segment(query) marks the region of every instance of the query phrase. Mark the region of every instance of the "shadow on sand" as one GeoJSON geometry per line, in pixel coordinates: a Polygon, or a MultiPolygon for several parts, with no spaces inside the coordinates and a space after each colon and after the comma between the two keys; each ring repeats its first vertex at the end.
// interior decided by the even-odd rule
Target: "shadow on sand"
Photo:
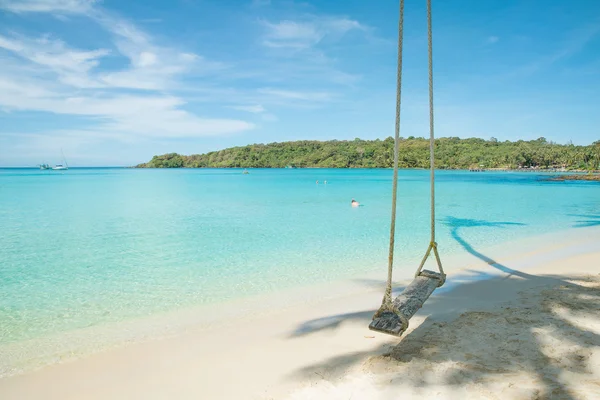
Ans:
{"type": "MultiPolygon", "coordinates": [[[[510,378],[525,374],[530,377],[531,387],[514,389],[529,391],[523,398],[578,399],[576,387],[570,386],[564,378],[565,373],[590,374],[589,359],[592,350],[600,345],[600,335],[565,316],[584,312],[600,320],[600,283],[597,277],[538,276],[519,271],[497,262],[473,248],[461,235],[461,230],[485,226],[499,227],[521,225],[516,223],[502,222],[498,223],[449,217],[444,222],[451,228],[452,236],[468,252],[501,272],[501,276],[472,271],[466,282],[438,289],[418,314],[427,315],[427,319],[401,339],[396,346],[380,345],[368,351],[350,353],[320,361],[296,371],[292,379],[314,379],[315,375],[331,381],[338,379],[351,368],[366,368],[382,380],[377,383],[386,386],[400,385],[417,389],[435,385],[457,388],[475,383],[490,391],[490,396],[494,397],[492,386],[502,384],[509,385],[510,378]],[[552,341],[566,341],[572,344],[572,350],[566,353],[554,354],[552,341]],[[431,370],[442,364],[450,365],[438,381],[431,381],[431,370]],[[477,311],[468,311],[473,302],[477,302],[477,311]],[[529,290],[527,297],[520,295],[529,290]]],[[[375,309],[358,312],[329,316],[302,323],[290,336],[295,337],[326,330],[334,330],[347,320],[360,321],[367,328],[375,309]]],[[[467,277],[451,276],[450,283],[467,277]]]]}

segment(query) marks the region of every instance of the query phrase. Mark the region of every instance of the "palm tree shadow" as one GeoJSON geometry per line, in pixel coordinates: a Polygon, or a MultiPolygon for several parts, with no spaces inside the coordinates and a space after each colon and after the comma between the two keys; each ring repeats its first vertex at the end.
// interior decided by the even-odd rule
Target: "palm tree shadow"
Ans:
{"type": "Polygon", "coordinates": [[[467,252],[485,262],[494,268],[506,273],[510,276],[514,275],[526,278],[530,275],[510,268],[481,253],[475,249],[465,240],[460,236],[459,231],[464,228],[483,227],[503,228],[507,226],[523,226],[526,224],[513,222],[492,222],[480,220],[459,218],[448,216],[443,223],[451,228],[451,237],[458,242],[467,252]]]}
{"type": "MultiPolygon", "coordinates": [[[[366,310],[355,312],[338,314],[309,320],[302,323],[290,334],[290,338],[303,336],[314,333],[329,330],[334,330],[340,327],[344,323],[352,321],[364,321],[368,324],[376,310],[366,310]]],[[[372,287],[383,287],[385,282],[369,280],[364,280],[364,285],[372,287]]],[[[404,286],[393,288],[392,294],[395,296],[399,294],[404,288],[404,286]]]]}
{"type": "MultiPolygon", "coordinates": [[[[324,331],[332,331],[341,327],[342,324],[352,322],[360,322],[368,325],[377,310],[375,308],[361,311],[331,315],[306,321],[298,325],[289,336],[291,338],[299,337],[324,331]]],[[[452,289],[458,284],[462,284],[487,279],[493,276],[484,272],[470,270],[466,272],[468,273],[455,276],[451,282],[447,282],[443,288],[438,289],[438,292],[445,292],[452,289]]],[[[368,279],[358,280],[366,286],[373,288],[380,288],[382,292],[385,287],[386,281],[368,279]]],[[[393,297],[397,296],[404,290],[405,286],[396,284],[392,291],[393,297]]]]}
{"type": "MultiPolygon", "coordinates": [[[[368,325],[377,310],[375,308],[366,310],[348,313],[342,313],[309,320],[299,324],[289,336],[291,338],[299,337],[324,331],[332,331],[341,327],[342,324],[352,322],[360,322],[368,325]]],[[[454,290],[457,286],[469,283],[490,279],[497,276],[497,275],[475,270],[467,270],[465,274],[456,275],[441,288],[437,290],[437,293],[445,293],[454,290]]],[[[383,292],[386,282],[380,280],[364,279],[358,281],[366,286],[374,288],[380,288],[383,292]]],[[[405,285],[395,285],[392,291],[393,298],[399,295],[404,289],[405,285]]],[[[427,304],[428,306],[437,301],[434,296],[427,304]]]]}
{"type": "MultiPolygon", "coordinates": [[[[449,217],[445,222],[451,229],[452,237],[468,252],[505,274],[491,278],[485,273],[473,275],[479,278],[436,293],[419,312],[428,314],[426,321],[411,331],[390,351],[388,344],[377,346],[369,351],[344,354],[309,365],[297,371],[292,377],[304,379],[317,376],[332,380],[340,378],[350,368],[366,362],[370,370],[380,377],[380,384],[388,386],[392,383],[417,389],[429,386],[462,386],[476,382],[484,384],[527,373],[538,386],[529,397],[575,399],[575,389],[561,379],[565,372],[591,374],[588,355],[600,344],[600,335],[573,323],[558,310],[564,310],[568,313],[587,312],[600,319],[600,283],[592,278],[532,275],[501,264],[475,249],[460,234],[466,228],[488,226],[501,227],[523,225],[517,223],[484,221],[449,217]],[[553,339],[571,341],[573,350],[555,357],[552,350],[539,336],[540,332],[547,332],[553,339]],[[432,370],[441,364],[449,365],[445,374],[441,374],[442,382],[429,379],[432,370]],[[463,303],[477,301],[477,311],[470,310],[463,303]],[[520,299],[518,305],[514,305],[514,299],[520,299]],[[531,288],[545,289],[532,292],[531,288]]],[[[337,329],[346,318],[369,321],[375,309],[321,318],[300,325],[292,337],[325,329],[337,329]]]]}
{"type": "Polygon", "coordinates": [[[598,226],[600,226],[600,215],[570,215],[574,217],[584,218],[585,219],[578,220],[573,227],[580,228],[598,226]]]}

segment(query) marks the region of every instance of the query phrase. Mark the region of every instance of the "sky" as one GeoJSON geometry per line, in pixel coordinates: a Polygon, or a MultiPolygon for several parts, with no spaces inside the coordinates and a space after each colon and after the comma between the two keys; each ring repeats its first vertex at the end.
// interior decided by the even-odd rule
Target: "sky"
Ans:
{"type": "MultiPolygon", "coordinates": [[[[70,166],[128,166],[147,161],[154,155],[168,153],[194,154],[248,144],[300,140],[383,139],[394,134],[399,1],[317,0],[301,1],[277,0],[0,0],[0,166],[34,166],[41,163],[61,163],[61,148],[70,166]]],[[[481,137],[502,140],[535,139],[542,136],[558,143],[588,144],[600,139],[600,0],[485,0],[433,0],[433,46],[436,136],[481,137]]],[[[429,136],[426,0],[406,0],[403,53],[401,136],[429,136]]]]}

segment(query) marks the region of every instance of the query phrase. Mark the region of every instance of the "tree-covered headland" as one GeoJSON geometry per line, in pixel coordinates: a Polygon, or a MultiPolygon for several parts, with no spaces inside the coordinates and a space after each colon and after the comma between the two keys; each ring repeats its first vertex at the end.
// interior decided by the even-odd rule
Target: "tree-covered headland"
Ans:
{"type": "MultiPolygon", "coordinates": [[[[365,140],[358,139],[347,141],[297,141],[263,144],[256,144],[193,155],[182,155],[174,153],[154,156],[151,161],[137,166],[144,168],[281,168],[290,166],[298,168],[391,168],[393,164],[393,153],[394,141],[391,136],[385,139],[365,140]]],[[[563,168],[570,170],[600,170],[600,140],[586,146],[553,143],[542,137],[532,141],[499,141],[494,138],[487,140],[477,138],[461,139],[457,137],[437,138],[435,144],[436,167],[442,169],[511,169],[538,168],[542,169],[563,168]]],[[[399,163],[400,168],[429,168],[429,139],[410,137],[400,140],[399,163]]]]}

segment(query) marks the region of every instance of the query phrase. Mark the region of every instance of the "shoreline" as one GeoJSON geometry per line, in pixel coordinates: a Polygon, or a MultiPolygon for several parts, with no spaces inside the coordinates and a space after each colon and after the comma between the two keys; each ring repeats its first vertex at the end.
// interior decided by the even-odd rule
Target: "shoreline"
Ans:
{"type": "Polygon", "coordinates": [[[550,181],[595,181],[600,182],[600,173],[589,173],[587,174],[572,174],[556,176],[548,179],[550,181]]]}
{"type": "MultiPolygon", "coordinates": [[[[291,169],[297,169],[304,170],[309,169],[324,170],[328,169],[337,170],[392,170],[392,168],[374,167],[296,167],[292,168],[282,167],[188,167],[147,167],[136,165],[130,166],[72,166],[68,169],[78,170],[89,169],[135,169],[158,170],[225,170],[264,169],[268,170],[291,169]]],[[[567,170],[550,168],[546,169],[534,168],[482,168],[478,169],[458,168],[436,168],[435,171],[476,172],[511,172],[536,173],[543,174],[558,173],[560,177],[565,176],[579,176],[589,174],[590,171],[586,169],[571,169],[567,170]]],[[[34,170],[39,170],[39,167],[27,166],[0,166],[0,170],[19,170],[23,169],[34,170]]],[[[415,168],[399,168],[399,170],[408,170],[429,171],[429,168],[415,168]]],[[[592,170],[591,175],[596,176],[600,175],[600,170],[592,170]]],[[[567,179],[549,179],[549,181],[560,180],[568,180],[567,179]]],[[[580,180],[586,180],[585,178],[580,180]]]]}
{"type": "MultiPolygon", "coordinates": [[[[357,295],[368,292],[383,293],[387,266],[382,265],[379,271],[374,270],[356,272],[350,276],[322,282],[304,284],[274,291],[270,291],[158,313],[145,317],[140,317],[51,334],[41,337],[0,344],[0,379],[33,371],[47,366],[75,360],[132,344],[154,341],[192,331],[201,331],[235,318],[259,317],[268,313],[278,312],[278,308],[318,303],[333,298],[343,297],[351,293],[357,295]]],[[[574,244],[587,237],[579,232],[581,228],[562,230],[524,238],[509,239],[494,245],[484,247],[482,252],[490,254],[502,254],[507,247],[511,249],[511,258],[527,256],[531,247],[543,247],[545,243],[556,241],[565,237],[571,238],[554,247],[559,248],[574,244]]],[[[482,261],[465,250],[445,254],[441,243],[441,257],[446,272],[461,271],[482,261]]],[[[394,271],[394,284],[409,283],[420,260],[420,255],[409,259],[400,259],[397,254],[394,271]]],[[[462,282],[471,281],[469,277],[449,280],[443,290],[462,282]]]]}
{"type": "MultiPolygon", "coordinates": [[[[344,310],[351,304],[359,309],[373,309],[380,305],[385,272],[383,267],[381,271],[363,274],[355,279],[298,287],[282,292],[269,293],[219,304],[178,311],[165,315],[120,323],[98,329],[81,330],[29,343],[16,343],[12,350],[4,348],[0,359],[13,364],[12,372],[3,365],[4,378],[0,378],[0,394],[7,388],[14,387],[15,382],[34,382],[48,375],[71,373],[81,365],[83,371],[100,360],[121,360],[134,352],[133,361],[142,362],[144,351],[164,351],[163,356],[171,352],[170,348],[181,340],[207,347],[202,349],[217,358],[220,351],[210,347],[210,340],[220,340],[221,333],[236,336],[236,330],[245,340],[235,346],[241,347],[240,351],[251,351],[257,344],[248,339],[248,333],[256,331],[254,335],[270,337],[268,326],[281,319],[297,327],[295,334],[286,329],[286,336],[295,336],[314,329],[318,322],[304,324],[300,322],[313,320],[332,304],[344,310]],[[27,355],[38,359],[34,367],[15,358],[27,355]],[[119,344],[109,344],[111,338],[119,338],[119,344]],[[97,342],[88,341],[93,337],[97,342]]],[[[490,263],[510,264],[511,268],[526,270],[542,263],[577,257],[590,251],[597,239],[598,230],[593,228],[573,228],[566,231],[540,235],[523,240],[505,242],[482,250],[442,257],[449,280],[448,284],[437,290],[434,296],[442,296],[462,286],[496,278],[504,274],[501,268],[490,268],[490,263]]],[[[414,271],[403,267],[395,271],[396,288],[408,282],[414,271]]],[[[373,336],[364,323],[370,316],[361,313],[361,325],[354,327],[361,333],[363,342],[366,336],[373,336]]],[[[390,342],[389,338],[376,335],[374,341],[390,342]]],[[[102,369],[102,374],[110,375],[110,371],[102,369]]],[[[203,364],[200,360],[190,361],[203,364]]],[[[279,343],[286,349],[287,344],[279,343]]]]}
{"type": "MultiPolygon", "coordinates": [[[[263,169],[267,170],[274,169],[290,169],[307,170],[314,169],[319,170],[323,169],[342,170],[393,170],[393,167],[296,167],[292,168],[282,167],[189,167],[185,166],[177,167],[153,167],[141,166],[139,165],[124,167],[113,167],[116,168],[145,169],[150,170],[209,170],[213,169],[222,170],[226,170],[263,169]]],[[[585,174],[590,172],[590,170],[584,169],[539,168],[480,168],[476,169],[462,168],[442,168],[436,167],[434,171],[453,171],[476,172],[513,172],[536,173],[544,174],[549,173],[572,174],[585,174]]],[[[399,167],[399,170],[410,170],[429,171],[429,168],[409,167],[411,168],[399,167]]],[[[592,170],[592,174],[599,174],[600,170],[592,170]]],[[[113,168],[111,167],[88,167],[91,168],[113,168]]],[[[87,167],[78,167],[81,168],[89,168],[87,167]]]]}
{"type": "MultiPolygon", "coordinates": [[[[156,340],[186,332],[200,330],[216,325],[219,321],[238,317],[243,314],[255,316],[272,312],[282,306],[291,307],[306,303],[307,296],[313,304],[327,299],[343,296],[349,293],[361,294],[369,290],[382,291],[387,266],[382,264],[378,269],[371,268],[325,281],[304,283],[281,289],[231,298],[153,314],[148,316],[140,316],[93,326],[54,333],[31,339],[21,340],[0,344],[0,379],[29,372],[46,366],[73,360],[132,344],[156,340]]],[[[496,245],[484,246],[483,251],[495,254],[507,246],[513,254],[526,254],[528,246],[539,246],[548,241],[557,240],[562,237],[578,236],[579,227],[527,237],[507,238],[496,245]]],[[[444,252],[444,243],[440,243],[440,250],[445,269],[452,271],[458,265],[468,265],[479,262],[476,257],[463,250],[449,252],[444,252]]],[[[420,253],[407,259],[397,254],[394,272],[395,280],[399,282],[411,279],[422,255],[420,253]]],[[[446,287],[453,285],[450,281],[446,287]]]]}

